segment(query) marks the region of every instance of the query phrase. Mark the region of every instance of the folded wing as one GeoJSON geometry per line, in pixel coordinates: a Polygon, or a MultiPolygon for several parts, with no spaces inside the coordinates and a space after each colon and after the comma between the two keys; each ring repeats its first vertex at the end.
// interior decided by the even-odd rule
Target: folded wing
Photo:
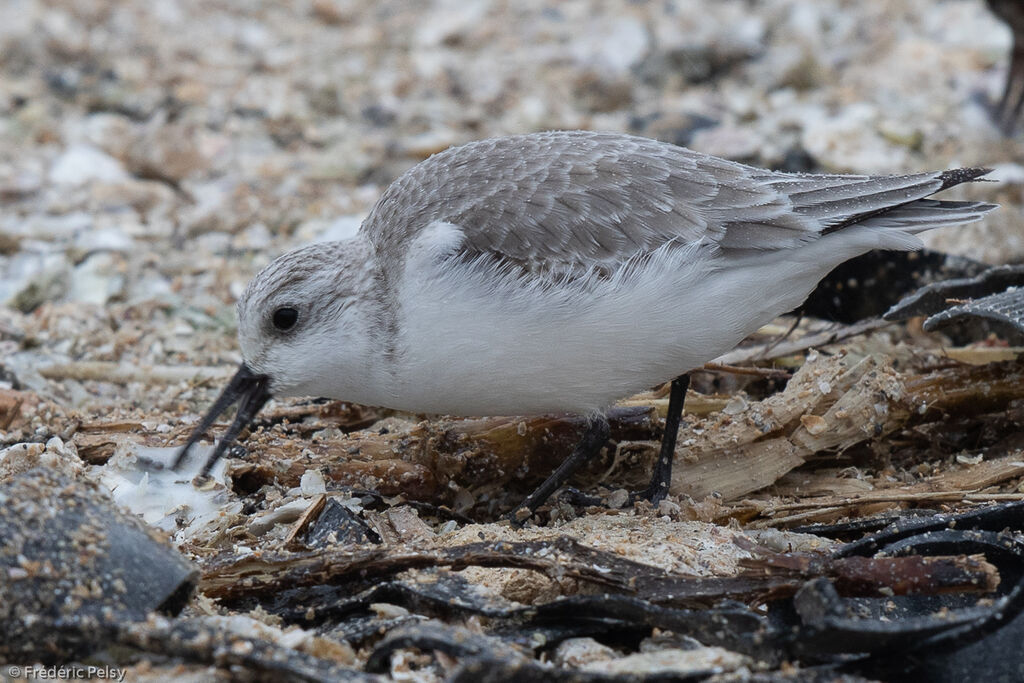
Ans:
{"type": "Polygon", "coordinates": [[[988,171],[975,169],[895,176],[780,174],[701,154],[670,144],[622,134],[575,131],[531,134],[486,140],[447,150],[412,168],[389,187],[361,228],[387,262],[401,262],[401,247],[438,220],[458,226],[465,235],[460,252],[467,256],[488,254],[532,271],[564,273],[614,267],[641,252],[650,252],[671,242],[690,243],[699,241],[728,250],[778,250],[794,248],[805,242],[852,225],[910,232],[976,220],[996,206],[977,202],[947,202],[924,199],[947,187],[977,178],[988,171]]]}

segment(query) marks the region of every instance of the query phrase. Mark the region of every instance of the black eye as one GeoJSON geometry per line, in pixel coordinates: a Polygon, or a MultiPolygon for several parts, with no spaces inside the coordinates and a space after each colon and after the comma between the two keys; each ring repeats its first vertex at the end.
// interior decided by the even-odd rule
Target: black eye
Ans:
{"type": "Polygon", "coordinates": [[[298,312],[295,308],[289,307],[282,307],[275,310],[272,317],[272,321],[275,328],[281,331],[286,331],[290,329],[296,324],[298,317],[298,312]]]}

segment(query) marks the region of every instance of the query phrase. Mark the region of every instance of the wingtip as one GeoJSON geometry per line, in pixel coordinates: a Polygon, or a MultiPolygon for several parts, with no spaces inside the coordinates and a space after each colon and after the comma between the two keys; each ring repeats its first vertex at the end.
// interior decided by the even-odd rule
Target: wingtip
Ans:
{"type": "Polygon", "coordinates": [[[968,167],[964,168],[948,170],[939,174],[938,179],[943,183],[939,191],[967,182],[975,181],[992,172],[993,169],[989,168],[968,167]]]}

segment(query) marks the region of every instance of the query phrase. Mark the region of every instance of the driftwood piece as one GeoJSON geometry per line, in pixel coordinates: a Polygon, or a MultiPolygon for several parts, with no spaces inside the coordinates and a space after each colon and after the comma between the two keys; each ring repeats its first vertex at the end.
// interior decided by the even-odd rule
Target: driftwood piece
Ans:
{"type": "Polygon", "coordinates": [[[819,348],[861,334],[882,328],[893,323],[881,319],[873,318],[849,325],[837,324],[829,325],[826,329],[806,335],[798,339],[788,339],[775,343],[748,344],[725,354],[715,359],[715,363],[729,365],[784,357],[803,352],[813,348],[819,348]]]}
{"type": "Polygon", "coordinates": [[[1004,361],[1013,361],[1024,354],[1024,347],[1018,346],[1011,347],[969,346],[967,347],[953,347],[943,349],[943,355],[954,360],[967,364],[978,365],[1004,361]]]}
{"type": "Polygon", "coordinates": [[[735,516],[748,519],[759,516],[765,519],[750,521],[750,528],[778,527],[831,522],[854,511],[863,516],[891,507],[895,504],[977,503],[1024,500],[1024,493],[995,493],[983,491],[989,487],[1024,476],[1024,463],[1013,456],[987,462],[983,462],[961,471],[946,472],[918,484],[866,491],[845,495],[816,495],[789,502],[769,501],[760,502],[748,500],[729,511],[727,516],[735,516]]]}
{"type": "MultiPolygon", "coordinates": [[[[165,446],[168,437],[179,442],[184,440],[194,427],[193,423],[179,424],[166,435],[150,431],[141,420],[121,420],[114,421],[93,421],[76,423],[72,432],[73,438],[81,458],[90,464],[104,464],[124,443],[131,442],[153,447],[165,446]]],[[[332,428],[350,430],[366,427],[376,422],[380,417],[380,412],[376,409],[346,402],[313,400],[295,404],[272,404],[260,417],[259,424],[267,427],[281,423],[288,423],[289,430],[304,436],[316,431],[332,428]]],[[[213,425],[210,434],[222,434],[229,424],[221,422],[213,425]]]]}
{"type": "MultiPolygon", "coordinates": [[[[244,489],[253,490],[272,481],[285,486],[296,486],[303,473],[312,466],[320,470],[325,477],[341,484],[378,491],[385,495],[402,494],[413,500],[445,500],[461,489],[471,489],[476,493],[500,490],[511,482],[526,490],[548,474],[570,452],[586,426],[583,418],[575,416],[546,416],[531,418],[518,417],[445,419],[420,423],[407,431],[376,431],[352,432],[326,442],[282,442],[260,434],[248,441],[258,443],[259,460],[235,464],[228,469],[228,476],[244,489]]],[[[660,437],[660,424],[653,406],[614,407],[609,413],[613,441],[649,440],[660,437]]]]}
{"type": "Polygon", "coordinates": [[[6,389],[0,389],[0,430],[4,430],[8,429],[20,413],[22,405],[25,399],[23,392],[6,389]]]}
{"type": "Polygon", "coordinates": [[[45,378],[58,380],[69,379],[84,381],[100,381],[124,384],[133,382],[171,384],[182,382],[197,381],[201,382],[227,380],[235,369],[219,366],[211,367],[199,366],[137,365],[98,361],[79,361],[46,366],[39,369],[39,374],[45,378]]]}
{"type": "Polygon", "coordinates": [[[823,576],[830,578],[841,595],[852,596],[876,596],[880,594],[904,595],[917,594],[936,594],[950,592],[993,592],[999,587],[1000,577],[997,568],[985,560],[984,555],[959,556],[918,556],[869,558],[865,557],[825,558],[805,554],[787,553],[741,561],[741,565],[750,569],[759,569],[769,574],[773,573],[792,574],[807,579],[823,576]]]}
{"type": "Polygon", "coordinates": [[[929,418],[936,419],[948,414],[971,415],[1004,408],[1009,402],[1024,397],[1024,361],[1006,361],[977,366],[968,365],[945,368],[924,374],[907,377],[904,381],[908,404],[920,415],[919,419],[929,418]]]}
{"type": "Polygon", "coordinates": [[[374,583],[408,569],[431,567],[465,568],[471,566],[528,568],[558,579],[573,578],[610,592],[641,596],[654,603],[697,605],[726,598],[756,600],[792,595],[809,577],[826,576],[836,579],[837,590],[848,595],[881,595],[994,590],[1000,582],[996,568],[979,557],[824,558],[800,554],[774,555],[746,563],[753,571],[733,577],[700,577],[675,573],[580,544],[567,536],[544,541],[518,542],[481,542],[446,548],[414,548],[406,545],[279,555],[268,553],[228,559],[207,568],[199,588],[210,597],[231,601],[247,597],[272,596],[282,589],[325,584],[338,584],[373,576],[374,583]]]}
{"type": "Polygon", "coordinates": [[[770,484],[817,452],[831,448],[843,449],[868,438],[884,435],[903,423],[910,411],[900,403],[903,393],[898,375],[882,361],[870,356],[849,367],[844,357],[818,357],[811,359],[794,375],[784,391],[732,415],[723,414],[689,427],[680,437],[681,442],[672,481],[672,491],[701,499],[715,492],[725,500],[735,499],[770,484]]]}
{"type": "MultiPolygon", "coordinates": [[[[684,413],[688,416],[705,416],[723,410],[729,403],[731,397],[723,396],[703,395],[691,390],[686,395],[684,413]]],[[[664,419],[667,414],[669,400],[666,393],[663,397],[653,392],[646,392],[623,400],[615,404],[620,408],[631,407],[641,409],[653,408],[659,417],[664,419]]]]}
{"type": "MultiPolygon", "coordinates": [[[[728,502],[761,488],[821,450],[842,450],[867,439],[879,438],[909,424],[943,418],[947,414],[973,415],[1004,408],[1010,401],[1024,396],[1024,364],[1016,361],[977,366],[956,366],[918,375],[899,375],[888,362],[869,356],[850,366],[842,356],[810,358],[781,393],[753,405],[735,416],[714,416],[681,432],[672,490],[699,498],[716,493],[728,502]]],[[[1002,468],[996,480],[1005,480],[1004,474],[1017,468],[1002,468]]],[[[979,483],[964,488],[981,488],[985,478],[981,476],[979,483]]]]}
{"type": "Polygon", "coordinates": [[[326,504],[327,498],[325,494],[319,494],[313,499],[299,518],[291,527],[285,539],[284,544],[285,547],[291,547],[295,546],[302,535],[306,534],[310,526],[320,515],[326,504]]]}

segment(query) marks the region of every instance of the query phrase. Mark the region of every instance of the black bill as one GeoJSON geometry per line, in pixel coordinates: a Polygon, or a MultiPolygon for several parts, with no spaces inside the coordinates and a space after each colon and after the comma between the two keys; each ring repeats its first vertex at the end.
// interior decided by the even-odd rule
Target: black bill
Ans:
{"type": "Polygon", "coordinates": [[[186,457],[191,447],[200,440],[221,414],[237,401],[241,401],[239,408],[234,420],[209,457],[200,473],[202,477],[206,476],[243,429],[249,425],[263,406],[271,397],[268,387],[270,377],[255,373],[243,362],[229,383],[188,439],[178,454],[173,465],[173,469],[178,469],[186,457]]]}

